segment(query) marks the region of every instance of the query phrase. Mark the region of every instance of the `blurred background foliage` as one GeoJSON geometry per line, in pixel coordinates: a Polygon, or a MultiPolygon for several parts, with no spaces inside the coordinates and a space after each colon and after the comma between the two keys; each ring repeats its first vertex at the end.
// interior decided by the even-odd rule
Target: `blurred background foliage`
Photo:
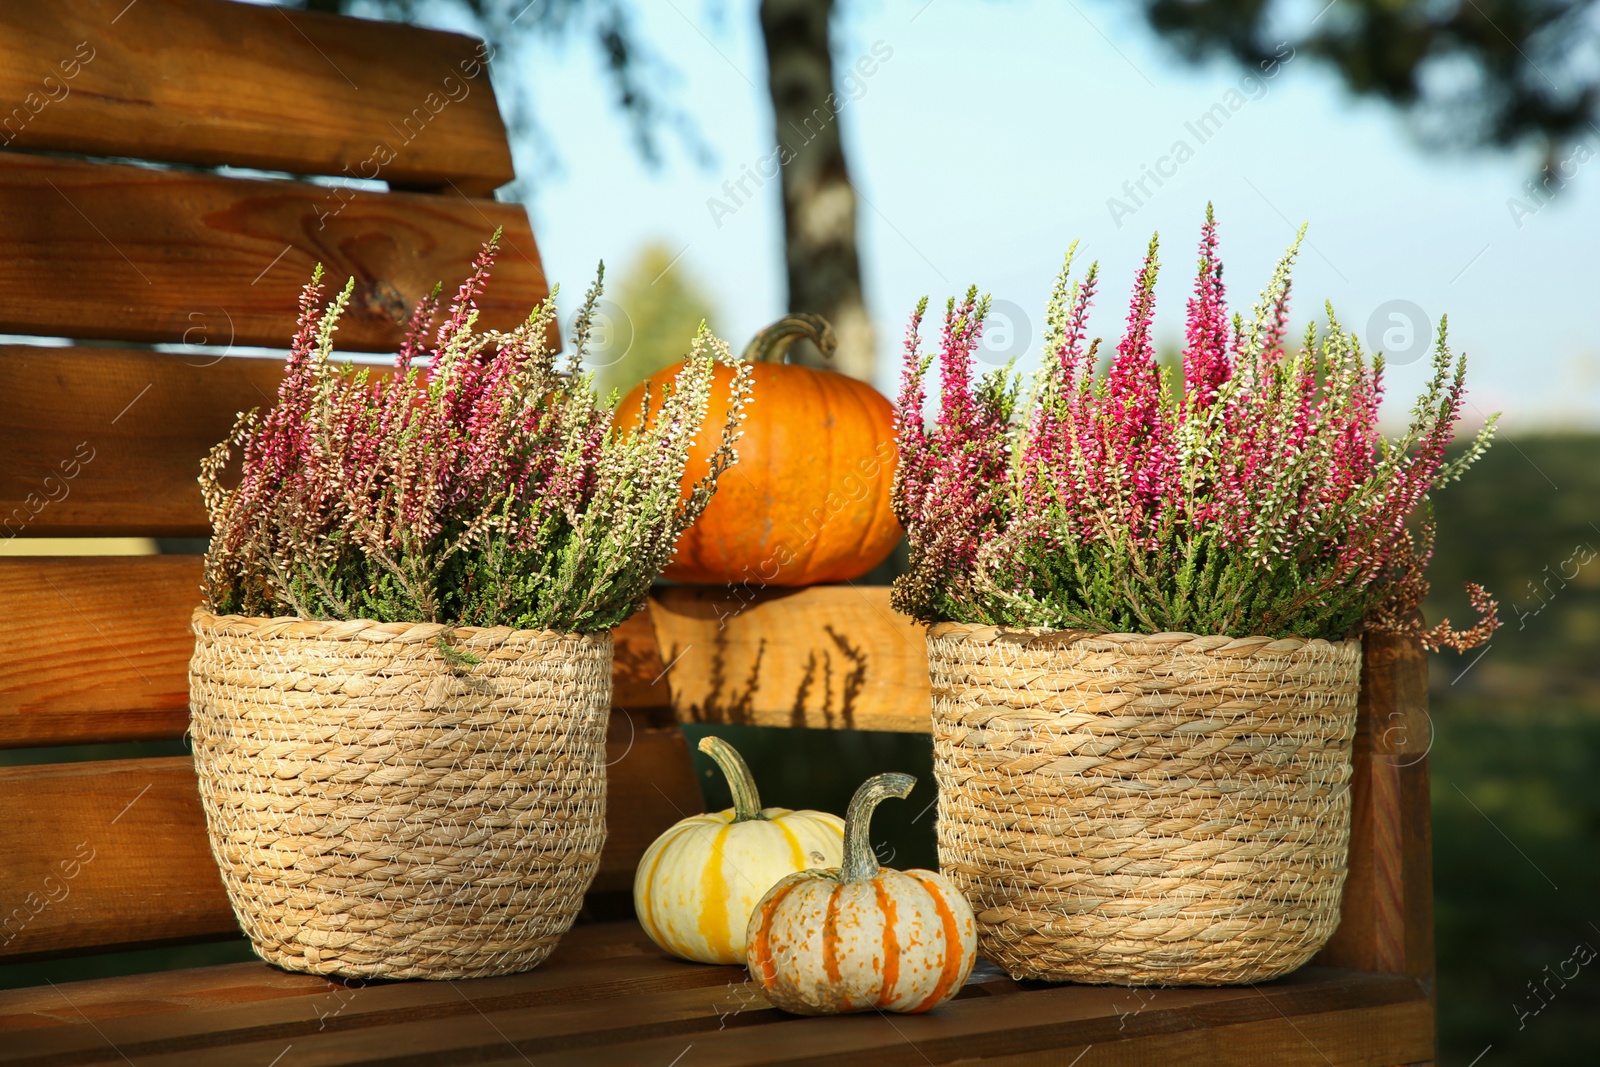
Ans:
{"type": "MultiPolygon", "coordinates": [[[[684,358],[700,324],[705,321],[715,333],[718,327],[709,290],[676,260],[672,250],[659,242],[647,242],[633,255],[614,284],[609,284],[594,348],[585,364],[595,371],[594,389],[603,398],[614,390],[621,395],[640,381],[684,358]]],[[[740,341],[725,337],[736,354],[740,349],[740,341]]]]}
{"type": "Polygon", "coordinates": [[[1589,435],[1556,435],[1500,441],[1463,481],[1436,496],[1440,534],[1429,614],[1468,617],[1460,583],[1479,580],[1501,597],[1503,626],[1488,646],[1464,657],[1435,656],[1430,683],[1435,740],[1432,754],[1436,917],[1442,1062],[1466,1064],[1492,1044],[1482,1066],[1592,1062],[1600,1028],[1600,958],[1573,975],[1569,959],[1578,945],[1600,951],[1600,773],[1600,529],[1600,438],[1589,435]]]}

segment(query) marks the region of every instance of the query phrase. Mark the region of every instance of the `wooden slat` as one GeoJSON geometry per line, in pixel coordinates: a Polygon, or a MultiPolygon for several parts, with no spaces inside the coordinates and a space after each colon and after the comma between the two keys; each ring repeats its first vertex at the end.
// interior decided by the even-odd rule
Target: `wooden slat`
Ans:
{"type": "MultiPolygon", "coordinates": [[[[199,599],[201,559],[194,556],[163,557],[0,558],[0,616],[12,620],[13,639],[0,644],[0,748],[180,738],[188,726],[187,666],[193,647],[187,620],[199,599]]],[[[640,729],[664,724],[668,699],[654,635],[642,613],[615,630],[614,706],[630,710],[622,721],[640,729]]]]}
{"type": "Polygon", "coordinates": [[[1427,756],[1432,740],[1427,699],[1427,659],[1419,641],[1373,634],[1366,639],[1361,700],[1354,751],[1355,774],[1352,783],[1353,820],[1349,875],[1343,893],[1341,926],[1317,958],[1317,963],[1410,975],[1424,981],[1431,990],[1434,970],[1430,810],[1427,756]]]}
{"type": "MultiPolygon", "coordinates": [[[[692,1031],[607,1047],[601,1060],[589,1048],[540,1055],[540,1067],[577,1067],[597,1062],[666,1064],[692,1042],[694,1063],[708,1067],[825,1067],[841,1063],[912,1067],[928,1064],[1056,1064],[1087,1067],[1375,1067],[1429,1054],[1432,1013],[1413,981],[1345,972],[1310,972],[1258,989],[1160,990],[1141,1012],[1129,991],[1066,986],[1022,990],[1008,995],[959,999],[927,1015],[895,1017],[874,1013],[692,1031]]],[[[510,1065],[539,1046],[531,1043],[487,1062],[510,1065]]],[[[517,1042],[515,1016],[503,1015],[494,1020],[517,1042]]],[[[326,1064],[353,1062],[328,1057],[326,1064]]]]}
{"type": "MultiPolygon", "coordinates": [[[[332,983],[321,977],[292,973],[254,961],[79,981],[68,986],[73,1009],[47,986],[0,989],[0,1031],[53,1030],[63,1035],[79,1029],[85,1017],[98,1021],[154,1015],[177,1022],[159,1032],[165,1037],[211,1033],[278,1019],[267,1002],[321,997],[332,983]],[[252,1010],[249,1017],[231,1023],[222,1013],[241,1008],[252,1010]]],[[[589,974],[561,974],[569,965],[619,959],[632,960],[629,984],[653,983],[684,970],[679,962],[658,951],[635,922],[612,921],[577,925],[562,938],[547,964],[534,971],[478,981],[479,1001],[494,1007],[507,1006],[499,998],[530,989],[550,998],[567,989],[569,999],[593,988],[597,995],[607,995],[607,985],[589,982],[589,974]]],[[[374,984],[375,995],[339,1015],[360,1016],[382,1011],[412,1011],[432,1002],[429,996],[446,988],[429,982],[374,984]]],[[[39,1042],[34,1050],[73,1048],[71,1038],[58,1042],[39,1042]]],[[[305,1017],[303,1006],[284,1014],[285,1020],[305,1017]]]]}
{"type": "MultiPolygon", "coordinates": [[[[232,936],[238,933],[208,843],[191,761],[186,756],[154,759],[0,768],[0,879],[6,911],[0,918],[0,958],[232,936]]],[[[593,891],[616,891],[630,886],[636,864],[651,841],[680,817],[703,810],[683,735],[676,729],[613,731],[608,747],[608,836],[593,891]]]]}
{"type": "Polygon", "coordinates": [[[272,406],[283,367],[278,360],[235,357],[217,359],[140,351],[0,346],[0,396],[6,397],[0,436],[0,536],[204,536],[210,533],[197,482],[201,457],[228,434],[239,411],[272,406]]]}
{"type": "Polygon", "coordinates": [[[662,657],[671,665],[667,677],[675,712],[681,721],[927,732],[931,702],[923,629],[888,607],[888,587],[840,585],[791,590],[726,590],[719,587],[671,587],[658,590],[651,613],[662,657]]]}
{"type": "Polygon", "coordinates": [[[449,196],[341,191],[293,181],[247,181],[193,172],[0,153],[0,332],[152,342],[204,342],[220,353],[230,344],[285,346],[293,333],[297,293],[320,261],[335,290],[353,275],[357,285],[337,338],[340,348],[394,351],[414,303],[442,281],[450,292],[469,271],[472,259],[496,227],[504,227],[506,246],[481,306],[483,326],[510,328],[523,320],[548,291],[523,207],[449,196]]]}
{"type": "Polygon", "coordinates": [[[638,721],[661,726],[671,720],[671,698],[666,676],[666,665],[661,656],[648,608],[637,613],[614,629],[613,707],[639,710],[638,721]]]}
{"type": "Polygon", "coordinates": [[[632,921],[580,924],[563,937],[548,962],[531,971],[462,983],[470,992],[470,1004],[446,984],[427,982],[377,983],[365,988],[344,988],[319,977],[293,974],[253,962],[76,983],[64,988],[72,1006],[50,987],[0,991],[0,1030],[11,1031],[9,1052],[14,1056],[67,1058],[97,1051],[105,1045],[82,1021],[89,1017],[120,1046],[137,1055],[312,1032],[366,1031],[379,1026],[486,1011],[581,1005],[594,1000],[613,1012],[615,997],[716,987],[743,980],[742,968],[688,965],[659,951],[632,921]]]}
{"type": "Polygon", "coordinates": [[[975,980],[954,1002],[931,1015],[891,1018],[876,1014],[808,1021],[770,1009],[736,967],[707,967],[668,958],[650,945],[635,923],[614,923],[573,930],[545,966],[526,974],[458,983],[398,983],[348,989],[250,964],[218,968],[211,989],[199,971],[75,984],[0,994],[0,1024],[15,1029],[0,1061],[39,1064],[119,1062],[121,1055],[140,1064],[268,1063],[292,1043],[297,1064],[509,1062],[568,1063],[668,1063],[692,1043],[694,1064],[903,1064],[1068,1062],[1089,1047],[1079,1064],[1259,1065],[1339,1064],[1371,1067],[1408,1061],[1425,1047],[1429,1006],[1414,980],[1317,968],[1259,988],[1132,991],[1103,987],[1023,985],[998,976],[975,980]]]}
{"type": "Polygon", "coordinates": [[[203,816],[189,759],[174,758],[0,768],[0,885],[6,888],[0,958],[90,947],[111,947],[232,935],[237,929],[204,833],[203,816]]]}
{"type": "Polygon", "coordinates": [[[0,644],[0,746],[10,747],[180,738],[188,726],[187,666],[194,645],[187,620],[199,598],[200,558],[189,556],[128,558],[0,558],[0,614],[15,621],[11,640],[0,644]]]}
{"type": "Polygon", "coordinates": [[[215,0],[166,0],[141,4],[121,0],[76,0],[69,4],[6,4],[0,14],[0,97],[8,111],[0,114],[0,142],[8,147],[373,178],[412,185],[441,185],[451,181],[480,196],[513,178],[511,156],[478,41],[455,34],[215,0]]]}
{"type": "MultiPolygon", "coordinates": [[[[950,1064],[1059,1064],[1079,1067],[1261,1067],[1385,1067],[1389,1050],[1412,1054],[1424,1045],[1427,1005],[1414,1002],[1332,1012],[1256,1017],[1234,1022],[1207,1020],[1204,1006],[1192,1016],[1162,1012],[1125,1033],[1115,1019],[1052,1018],[1037,1001],[1050,998],[1050,990],[1026,995],[1035,1025],[1020,1032],[985,1030],[992,1002],[977,1000],[957,1004],[936,1015],[901,1019],[875,1014],[829,1019],[770,1018],[772,1009],[755,1009],[723,1019],[718,1014],[735,1004],[726,989],[688,989],[661,993],[632,993],[620,1004],[587,1003],[557,1011],[536,1007],[508,1012],[469,1014],[469,1008],[437,1020],[403,1023],[362,1031],[316,1032],[303,1024],[254,1042],[165,1052],[157,1044],[131,1046],[140,1067],[209,1067],[216,1062],[267,1063],[293,1046],[294,1062],[308,1066],[478,1063],[522,1067],[526,1065],[668,1064],[693,1049],[693,1062],[711,1067],[817,1067],[869,1063],[903,1067],[950,1064]],[[1030,1051],[989,1055],[975,1050],[1019,1047],[1030,1051]],[[639,1033],[652,1031],[664,1036],[639,1040],[639,1033]]],[[[5,1061],[28,1064],[121,1063],[105,1044],[71,1057],[18,1057],[5,1061]]],[[[338,989],[323,995],[329,1010],[361,995],[338,989]]],[[[471,996],[472,983],[454,986],[459,995],[471,996]]]]}

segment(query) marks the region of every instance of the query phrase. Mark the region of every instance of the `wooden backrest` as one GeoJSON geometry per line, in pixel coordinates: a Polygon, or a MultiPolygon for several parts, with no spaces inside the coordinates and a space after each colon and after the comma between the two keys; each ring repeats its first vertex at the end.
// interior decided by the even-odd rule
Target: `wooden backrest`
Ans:
{"type": "MultiPolygon", "coordinates": [[[[503,328],[519,323],[548,290],[524,208],[489,199],[514,174],[481,43],[455,34],[215,0],[79,0],[0,7],[0,100],[18,103],[0,118],[0,332],[77,340],[64,346],[0,345],[0,541],[41,536],[202,536],[209,532],[196,485],[199,459],[245,408],[269,405],[279,379],[279,361],[234,355],[236,346],[286,347],[293,330],[297,291],[320,261],[336,284],[353,274],[357,289],[337,340],[347,350],[394,351],[410,307],[439,280],[453,287],[493,229],[504,228],[504,249],[482,307],[482,322],[503,328]],[[387,181],[390,191],[335,188],[305,180],[311,174],[387,181]],[[197,355],[118,347],[131,342],[204,345],[197,355]],[[217,173],[218,166],[283,172],[282,176],[217,173]]],[[[210,851],[188,756],[30,764],[0,769],[0,959],[236,935],[210,851]]],[[[198,556],[49,558],[0,557],[0,613],[10,632],[0,646],[0,748],[178,740],[187,729],[188,616],[199,596],[198,556]]],[[[623,890],[649,840],[700,800],[680,731],[656,728],[660,713],[617,716],[612,775],[612,834],[596,889],[623,890]]],[[[642,619],[626,628],[618,700],[641,708],[667,704],[650,626],[642,619]]]]}

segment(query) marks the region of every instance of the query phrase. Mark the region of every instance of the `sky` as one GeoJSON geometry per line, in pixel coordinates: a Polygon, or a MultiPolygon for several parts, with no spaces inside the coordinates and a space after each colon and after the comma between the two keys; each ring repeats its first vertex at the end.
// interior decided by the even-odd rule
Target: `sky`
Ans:
{"type": "MultiPolygon", "coordinates": [[[[1427,377],[1426,343],[1440,315],[1449,314],[1452,346],[1469,354],[1469,423],[1497,410],[1510,433],[1600,425],[1600,316],[1597,312],[1600,156],[1578,165],[1561,197],[1542,207],[1524,187],[1538,166],[1529,153],[1446,153],[1420,146],[1393,108],[1351,98],[1330,72],[1288,51],[1271,77],[1252,78],[1230,61],[1192,66],[1148,30],[1137,13],[1107,0],[843,0],[835,33],[836,75],[871,56],[839,117],[860,202],[860,243],[867,300],[878,330],[879,388],[894,390],[904,325],[919,296],[941,301],[973,284],[993,294],[999,311],[984,358],[1036,367],[1044,301],[1069,243],[1101,264],[1103,282],[1093,332],[1112,338],[1119,333],[1134,272],[1153,230],[1161,235],[1165,269],[1158,290],[1158,336],[1177,342],[1206,202],[1215,204],[1233,307],[1246,311],[1302,221],[1310,226],[1295,280],[1297,324],[1331,301],[1342,322],[1371,344],[1391,350],[1389,418],[1401,415],[1427,377]],[[1217,104],[1226,119],[1198,124],[1217,104]]],[[[714,299],[717,327],[738,350],[755,330],[784,312],[781,208],[776,180],[731,213],[711,209],[725,184],[770,153],[773,135],[754,0],[654,0],[636,5],[640,34],[677,75],[666,94],[693,118],[714,159],[699,164],[667,134],[666,164],[654,172],[639,159],[587,38],[505,55],[495,70],[504,97],[513,78],[527,78],[557,168],[543,171],[526,145],[517,158],[547,272],[575,297],[600,259],[624,266],[645,241],[661,241],[714,299]]]]}

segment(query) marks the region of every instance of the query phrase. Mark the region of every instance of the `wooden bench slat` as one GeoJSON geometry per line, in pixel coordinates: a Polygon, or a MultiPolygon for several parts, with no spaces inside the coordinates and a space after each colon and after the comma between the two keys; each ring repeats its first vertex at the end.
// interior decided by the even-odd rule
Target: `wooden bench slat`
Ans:
{"type": "MultiPolygon", "coordinates": [[[[179,738],[187,726],[187,663],[193,647],[186,620],[198,598],[200,563],[196,557],[0,560],[0,609],[28,622],[23,642],[0,652],[0,747],[179,738]],[[77,649],[76,657],[61,657],[62,649],[77,649]]],[[[850,647],[871,649],[849,715],[806,712],[800,726],[927,731],[927,678],[920,634],[899,618],[886,625],[887,590],[880,587],[821,587],[769,603],[759,618],[769,650],[762,653],[763,667],[795,677],[794,663],[848,630],[850,647]],[[840,626],[822,620],[829,601],[859,604],[855,619],[845,612],[840,626]]],[[[671,704],[679,721],[728,721],[793,726],[793,712],[780,714],[758,699],[750,715],[707,716],[694,691],[674,688],[682,674],[705,680],[722,637],[715,630],[715,621],[686,614],[683,604],[706,605],[710,596],[700,589],[658,589],[648,622],[636,616],[617,630],[613,701],[617,707],[645,710],[671,704]]],[[[743,619],[729,619],[729,660],[748,652],[743,619]]],[[[831,682],[837,706],[848,682],[834,674],[831,682]]],[[[784,682],[769,683],[761,673],[757,692],[779,691],[784,682]]],[[[753,653],[742,670],[750,678],[753,653]]]]}
{"type": "Polygon", "coordinates": [[[667,681],[679,721],[921,732],[929,731],[931,698],[923,628],[889,608],[889,587],[846,584],[795,589],[762,589],[682,586],[657,589],[651,616],[663,658],[671,665],[667,681]]]}
{"type": "Polygon", "coordinates": [[[483,195],[514,178],[509,147],[478,41],[464,36],[391,23],[362,21],[217,0],[163,0],[159,3],[130,3],[126,0],[79,0],[71,4],[7,4],[0,16],[0,48],[9,59],[0,69],[0,140],[6,147],[371,178],[412,185],[443,185],[450,180],[472,195],[483,195]]]}
{"type": "Polygon", "coordinates": [[[495,227],[504,227],[506,246],[481,306],[483,326],[508,329],[524,320],[548,289],[522,206],[451,196],[335,190],[302,182],[244,180],[187,171],[0,153],[0,322],[0,332],[149,342],[206,343],[220,353],[231,344],[284,347],[293,334],[298,291],[321,261],[335,290],[352,274],[358,282],[337,337],[341,349],[395,351],[412,307],[438,282],[452,292],[495,227]]]}
{"type": "Polygon", "coordinates": [[[143,351],[13,346],[0,346],[0,389],[7,398],[7,416],[0,424],[0,452],[9,458],[0,473],[0,536],[204,536],[210,533],[197,482],[200,459],[229,433],[240,411],[272,406],[283,371],[279,360],[237,357],[220,359],[143,351]]]}
{"type": "Polygon", "coordinates": [[[208,846],[191,763],[184,757],[0,768],[0,884],[6,885],[6,913],[0,917],[0,958],[21,957],[94,947],[113,948],[233,935],[238,931],[208,846]]]}
{"type": "MultiPolygon", "coordinates": [[[[189,720],[187,669],[194,642],[187,622],[200,597],[201,559],[195,555],[140,557],[11,557],[0,559],[0,616],[12,621],[12,638],[0,646],[0,748],[177,739],[185,733],[189,720]]],[[[630,711],[620,719],[640,729],[671,722],[663,667],[649,620],[642,613],[616,629],[613,705],[630,711]]]]}
{"type": "MultiPolygon", "coordinates": [[[[932,1014],[894,1017],[875,1012],[836,1018],[789,1019],[779,1023],[676,1035],[606,1048],[607,1063],[668,1063],[691,1043],[696,1067],[826,1067],[840,1063],[866,1063],[894,1067],[955,1063],[1070,1063],[1087,1048],[1096,1052],[1079,1062],[1118,1067],[1217,1067],[1270,1064],[1274,1067],[1374,1067],[1396,1052],[1408,1059],[1432,1054],[1432,1013],[1416,982],[1345,972],[1312,971],[1258,989],[1160,989],[1173,1008],[1156,1002],[1137,1013],[1131,991],[1072,986],[1026,990],[1007,997],[958,999],[932,1014]]],[[[597,1061],[586,1050],[539,1055],[540,1067],[576,1067],[597,1061]]],[[[509,1049],[492,1064],[518,1063],[521,1057],[509,1049]]],[[[496,1025],[515,1027],[514,1019],[496,1016],[496,1025]]]]}
{"type": "MultiPolygon", "coordinates": [[[[73,1008],[47,985],[0,990],[0,1030],[52,1030],[66,1034],[81,1029],[86,1016],[96,1022],[153,1015],[177,1021],[173,1034],[203,1033],[209,1020],[222,1020],[225,1013],[282,999],[322,997],[333,983],[321,977],[286,971],[253,961],[76,981],[66,985],[73,1008]]],[[[639,956],[648,951],[671,963],[670,958],[658,953],[635,923],[613,921],[578,924],[563,938],[547,965],[519,974],[478,981],[495,996],[524,989],[546,990],[553,985],[571,984],[556,968],[558,963],[639,956]]],[[[358,1011],[413,1007],[448,989],[437,982],[375,983],[369,987],[374,997],[364,999],[358,1011]]],[[[639,974],[653,977],[657,972],[645,966],[639,974]]],[[[59,1048],[75,1047],[69,1040],[59,1048]]]]}
{"type": "Polygon", "coordinates": [[[145,973],[64,983],[68,998],[46,985],[0,990],[0,1030],[10,1035],[7,1042],[21,1054],[81,1047],[86,1018],[102,1025],[111,1020],[156,1017],[172,1022],[179,1033],[184,1019],[204,1014],[216,1015],[226,1010],[278,1000],[293,1000],[325,993],[330,983],[318,977],[287,972],[253,961],[145,973]]]}
{"type": "Polygon", "coordinates": [[[117,1062],[122,1054],[141,1064],[267,1063],[292,1043],[296,1062],[305,1065],[437,1061],[573,1063],[668,1063],[693,1043],[695,1064],[1020,1062],[1066,1048],[1065,1063],[1084,1045],[1101,1049],[1099,1063],[1245,1064],[1379,1064],[1377,1050],[1427,1054],[1429,1008],[1423,990],[1412,979],[1315,968],[1262,987],[1133,991],[1106,987],[1022,985],[997,977],[969,985],[955,1002],[928,1016],[803,1019],[774,1011],[746,984],[738,967],[708,967],[670,959],[650,945],[634,923],[575,928],[546,965],[522,975],[455,983],[408,983],[345,989],[316,979],[276,975],[258,964],[218,968],[222,992],[195,1008],[193,972],[66,985],[52,1001],[50,989],[0,995],[0,1020],[25,1026],[0,1059],[18,1063],[117,1062]]]}
{"type": "MultiPolygon", "coordinates": [[[[8,911],[0,918],[0,959],[233,936],[239,932],[209,848],[192,763],[186,756],[165,758],[0,768],[0,885],[6,886],[8,911]]],[[[704,810],[682,733],[675,729],[613,729],[608,746],[608,836],[593,892],[628,890],[639,858],[654,838],[681,817],[704,810]]]]}
{"type": "MultiPolygon", "coordinates": [[[[830,1031],[821,1020],[791,1023],[780,1037],[760,1028],[665,1038],[606,1048],[600,1061],[590,1050],[539,1056],[538,1067],[590,1067],[597,1063],[667,1063],[692,1049],[696,1067],[829,1067],[841,1063],[870,1063],[878,1067],[923,1067],[955,1063],[967,1067],[1032,1067],[1041,1063],[1074,1067],[1296,1067],[1380,1067],[1395,1049],[1412,1056],[1432,1048],[1432,1017],[1425,1004],[1415,1003],[1335,1013],[1262,1018],[1237,1023],[1203,1022],[1166,1034],[1138,1026],[1133,1033],[1119,1033],[1115,1018],[1091,1029],[1087,1038],[1078,1027],[1056,1025],[1024,1034],[978,1032],[961,1039],[929,1039],[924,1033],[931,1023],[906,1023],[880,1015],[855,1016],[843,1033],[830,1031]],[[1031,1046],[1025,1053],[988,1052],[1020,1045],[1031,1046]]],[[[527,1054],[508,1049],[508,1055],[473,1062],[489,1067],[525,1067],[527,1054]]],[[[355,1058],[331,1063],[366,1064],[397,1061],[355,1058]]],[[[156,1059],[152,1067],[204,1061],[156,1059]]]]}
{"type": "Polygon", "coordinates": [[[13,1051],[18,1056],[81,1062],[104,1053],[107,1039],[138,1063],[164,1055],[204,1062],[206,1054],[246,1063],[252,1043],[296,1043],[300,1064],[345,1063],[364,1054],[439,1054],[438,1063],[460,1062],[442,1054],[462,1051],[464,1031],[477,1031],[485,1043],[498,1040],[476,1012],[514,1012],[526,1037],[538,1039],[544,1049],[568,1042],[602,1043],[649,1036],[665,1022],[682,1019],[701,1029],[707,995],[743,980],[739,968],[674,969],[669,976],[635,977],[639,965],[632,960],[569,960],[563,968],[551,961],[532,974],[550,969],[564,985],[549,983],[485,1000],[479,982],[402,987],[407,996],[384,998],[384,1007],[375,1009],[377,986],[346,988],[323,982],[316,997],[280,998],[257,1006],[197,1016],[148,1015],[109,1022],[96,1020],[105,1038],[83,1027],[21,1033],[13,1051]],[[626,997],[626,1011],[618,1011],[618,998],[626,997]]]}
{"type": "Polygon", "coordinates": [[[0,748],[181,738],[189,723],[187,669],[193,645],[187,618],[199,599],[200,561],[196,556],[143,557],[6,558],[0,561],[0,612],[13,622],[11,637],[0,649],[0,748]]]}
{"type": "Polygon", "coordinates": [[[252,963],[74,984],[65,997],[48,988],[0,994],[0,1028],[20,1031],[7,1040],[13,1056],[66,1059],[100,1052],[108,1039],[131,1057],[303,1035],[358,1033],[424,1019],[445,1019],[484,1012],[513,1011],[563,1016],[597,1001],[614,1016],[616,1000],[742,982],[742,968],[689,966],[658,951],[634,923],[609,922],[579,925],[565,935],[548,962],[529,972],[461,983],[470,993],[470,1003],[448,984],[436,982],[379,983],[349,986],[252,963]],[[202,988],[209,971],[216,971],[212,990],[202,988]],[[98,1031],[82,1024],[85,1017],[94,1021],[98,1031]]]}

